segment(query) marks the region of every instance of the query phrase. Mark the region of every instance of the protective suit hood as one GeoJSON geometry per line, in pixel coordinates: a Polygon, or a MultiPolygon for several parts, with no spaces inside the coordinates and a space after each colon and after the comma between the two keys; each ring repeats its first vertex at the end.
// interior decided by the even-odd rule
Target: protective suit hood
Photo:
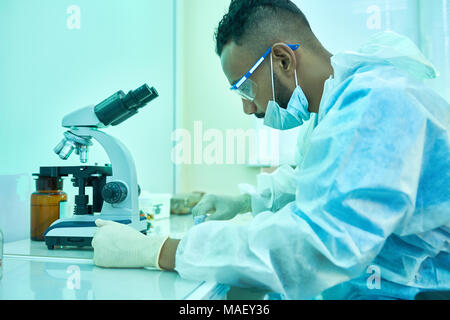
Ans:
{"type": "Polygon", "coordinates": [[[374,34],[363,46],[355,52],[350,51],[339,53],[331,58],[331,62],[335,73],[334,77],[337,82],[342,81],[353,72],[357,68],[363,64],[375,63],[384,64],[388,63],[400,69],[409,73],[413,77],[420,80],[436,78],[439,74],[431,62],[424,56],[416,45],[408,38],[391,31],[387,31],[374,34]]]}

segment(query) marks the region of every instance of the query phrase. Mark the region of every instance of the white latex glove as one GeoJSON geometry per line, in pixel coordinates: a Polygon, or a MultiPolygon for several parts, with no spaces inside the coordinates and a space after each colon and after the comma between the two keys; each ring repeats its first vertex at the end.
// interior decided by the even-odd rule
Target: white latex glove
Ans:
{"type": "Polygon", "coordinates": [[[251,211],[251,199],[250,195],[244,195],[232,197],[233,196],[224,196],[210,195],[210,194],[204,196],[200,202],[192,209],[193,218],[204,216],[210,214],[206,219],[206,221],[215,220],[229,220],[233,219],[236,215],[246,213],[251,211]]]}
{"type": "Polygon", "coordinates": [[[168,236],[155,236],[153,235],[147,236],[136,230],[128,226],[111,221],[106,221],[98,219],[94,222],[99,227],[92,241],[92,246],[94,249],[94,262],[96,266],[108,268],[134,268],[155,267],[161,270],[159,263],[159,258],[161,250],[168,236]]]}

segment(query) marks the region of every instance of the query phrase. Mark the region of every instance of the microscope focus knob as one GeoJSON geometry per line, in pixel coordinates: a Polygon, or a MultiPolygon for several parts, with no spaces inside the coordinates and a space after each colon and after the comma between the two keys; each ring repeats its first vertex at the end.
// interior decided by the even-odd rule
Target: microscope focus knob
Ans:
{"type": "Polygon", "coordinates": [[[122,202],[126,199],[128,192],[126,185],[120,182],[110,182],[105,185],[102,191],[102,196],[105,202],[106,202],[110,204],[117,204],[122,202]]]}

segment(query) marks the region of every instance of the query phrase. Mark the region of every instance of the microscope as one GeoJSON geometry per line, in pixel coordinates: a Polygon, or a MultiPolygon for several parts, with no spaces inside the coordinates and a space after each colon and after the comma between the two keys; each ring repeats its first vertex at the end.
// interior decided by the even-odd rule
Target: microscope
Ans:
{"type": "Polygon", "coordinates": [[[138,184],[135,163],[129,151],[123,143],[100,130],[112,126],[117,126],[137,114],[139,110],[158,97],[156,89],[145,84],[139,88],[126,94],[122,91],[117,92],[109,98],[97,105],[83,108],[64,117],[62,125],[70,130],[64,133],[64,139],[55,147],[54,152],[63,160],[67,160],[75,152],[80,158],[80,162],[85,165],[88,161],[88,150],[93,144],[92,140],[96,141],[103,147],[111,161],[111,165],[99,166],[59,167],[41,167],[38,175],[58,178],[73,176],[72,181],[80,193],[75,197],[75,208],[73,217],[60,219],[51,224],[44,234],[46,246],[51,250],[56,246],[74,246],[81,247],[90,246],[97,228],[94,221],[98,219],[113,221],[127,225],[141,232],[145,233],[147,226],[146,218],[140,216],[138,198],[140,192],[138,184]],[[89,206],[89,199],[85,192],[86,187],[93,187],[93,204],[89,206]]]}

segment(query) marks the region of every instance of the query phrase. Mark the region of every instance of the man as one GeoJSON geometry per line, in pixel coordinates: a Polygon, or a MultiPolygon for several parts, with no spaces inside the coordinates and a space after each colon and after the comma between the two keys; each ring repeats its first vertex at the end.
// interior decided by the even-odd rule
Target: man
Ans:
{"type": "Polygon", "coordinates": [[[419,293],[450,290],[450,105],[422,84],[421,80],[434,77],[436,71],[409,39],[392,33],[379,33],[357,52],[332,55],[319,42],[299,8],[287,0],[233,0],[216,33],[217,49],[224,71],[234,91],[242,95],[244,112],[264,119],[265,125],[282,130],[294,128],[310,119],[310,131],[301,143],[296,172],[284,166],[268,178],[264,186],[237,197],[206,196],[194,210],[194,216],[205,215],[212,211],[208,221],[193,228],[181,241],[154,236],[146,237],[125,226],[111,222],[97,221],[100,228],[93,241],[95,264],[105,267],[155,267],[177,271],[182,277],[198,280],[209,280],[241,287],[264,288],[290,299],[311,299],[321,294],[326,299],[414,299],[419,293]],[[217,220],[230,219],[249,210],[255,214],[252,222],[245,226],[217,220]]]}

